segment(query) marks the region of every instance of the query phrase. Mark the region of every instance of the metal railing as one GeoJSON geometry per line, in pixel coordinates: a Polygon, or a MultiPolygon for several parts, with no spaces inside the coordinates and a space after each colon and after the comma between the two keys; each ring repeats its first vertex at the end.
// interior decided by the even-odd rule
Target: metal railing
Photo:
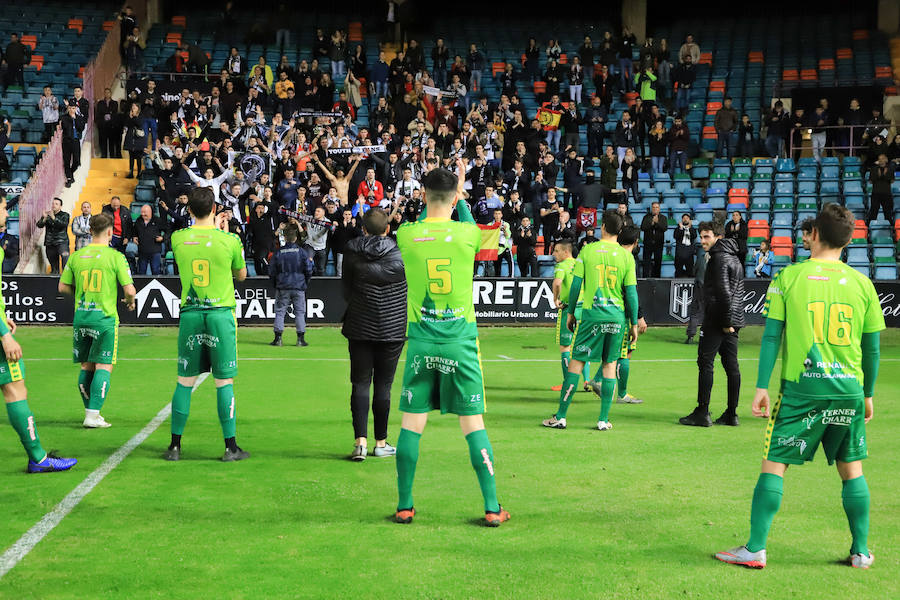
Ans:
{"type": "MultiPolygon", "coordinates": [[[[869,148],[869,144],[855,143],[858,136],[860,143],[865,132],[873,127],[866,125],[836,125],[816,128],[825,130],[826,142],[823,148],[823,152],[832,151],[839,151],[851,156],[858,155],[860,150],[864,151],[869,148]],[[837,137],[841,137],[848,142],[847,144],[839,143],[834,143],[837,137]],[[845,132],[847,137],[836,135],[840,132],[845,132]],[[829,138],[832,143],[828,144],[829,138]]],[[[793,157],[797,153],[807,150],[812,150],[816,147],[812,144],[813,128],[809,127],[800,128],[801,133],[799,144],[795,144],[795,132],[793,128],[787,140],[786,147],[788,157],[793,157]],[[805,145],[804,141],[809,141],[809,145],[805,145]]],[[[890,130],[893,125],[889,123],[882,128],[889,132],[884,145],[885,153],[890,142],[890,130]]]]}

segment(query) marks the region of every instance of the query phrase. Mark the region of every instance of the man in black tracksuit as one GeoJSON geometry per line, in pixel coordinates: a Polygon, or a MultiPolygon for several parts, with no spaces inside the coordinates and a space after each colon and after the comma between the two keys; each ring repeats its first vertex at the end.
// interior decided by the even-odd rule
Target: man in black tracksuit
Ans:
{"type": "Polygon", "coordinates": [[[86,123],[85,117],[77,114],[77,106],[71,103],[67,107],[67,112],[60,120],[62,135],[61,145],[64,171],[66,179],[65,187],[70,187],[74,180],[74,173],[80,165],[81,144],[86,123]]]}
{"type": "Polygon", "coordinates": [[[728,402],[726,411],[714,422],[719,425],[737,426],[739,422],[736,414],[741,381],[737,352],[739,331],[745,324],[742,300],[744,296],[744,267],[737,240],[723,238],[723,225],[718,222],[704,222],[699,225],[701,245],[709,254],[704,283],[705,310],[698,350],[698,405],[692,413],[678,420],[683,425],[708,427],[712,424],[709,412],[710,397],[713,384],[714,363],[716,354],[720,355],[727,377],[728,402]]]}
{"type": "Polygon", "coordinates": [[[372,405],[376,444],[374,455],[379,458],[395,455],[395,449],[386,442],[391,388],[396,368],[406,337],[407,313],[407,286],[402,258],[396,243],[388,234],[390,230],[389,217],[383,210],[376,208],[368,211],[363,218],[364,237],[358,237],[347,242],[344,251],[342,282],[343,293],[348,305],[344,315],[342,333],[348,340],[351,365],[351,409],[355,441],[351,460],[362,461],[367,457],[367,427],[369,407],[369,388],[374,379],[372,405]]]}
{"type": "Polygon", "coordinates": [[[297,335],[297,346],[308,346],[305,337],[306,290],[314,269],[312,260],[304,248],[298,246],[299,230],[295,224],[288,224],[284,230],[285,244],[273,254],[269,267],[269,275],[275,288],[276,296],[275,303],[274,338],[270,345],[281,346],[287,311],[289,307],[293,308],[297,335]]]}

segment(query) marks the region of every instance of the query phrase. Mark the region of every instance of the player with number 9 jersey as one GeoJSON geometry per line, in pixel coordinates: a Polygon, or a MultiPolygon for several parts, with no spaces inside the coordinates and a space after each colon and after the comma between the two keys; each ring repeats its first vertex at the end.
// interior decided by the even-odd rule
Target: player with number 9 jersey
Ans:
{"type": "Polygon", "coordinates": [[[232,378],[237,372],[235,293],[232,271],[245,268],[242,242],[238,236],[211,226],[202,227],[196,225],[172,233],[172,247],[182,286],[179,337],[179,376],[192,377],[211,369],[215,378],[221,379],[232,378]]]}

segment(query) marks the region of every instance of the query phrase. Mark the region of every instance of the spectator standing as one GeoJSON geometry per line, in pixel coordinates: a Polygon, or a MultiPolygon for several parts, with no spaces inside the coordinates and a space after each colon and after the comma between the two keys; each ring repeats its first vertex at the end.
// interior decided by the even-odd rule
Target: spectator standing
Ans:
{"type": "Polygon", "coordinates": [[[77,114],[77,106],[71,102],[67,107],[67,114],[63,115],[60,122],[62,129],[62,149],[63,167],[66,180],[65,187],[70,187],[74,180],[74,173],[80,166],[81,144],[86,123],[85,117],[77,114]]]}
{"type": "Polygon", "coordinates": [[[134,178],[136,173],[138,177],[140,176],[143,153],[147,145],[147,140],[145,133],[144,120],[140,118],[140,109],[138,105],[132,104],[129,110],[129,114],[125,117],[124,124],[125,128],[124,149],[128,154],[129,158],[129,171],[125,178],[134,178]]]}
{"type": "Polygon", "coordinates": [[[668,97],[668,89],[671,83],[671,52],[666,38],[661,38],[655,52],[655,57],[657,62],[658,84],[658,91],[662,91],[662,97],[668,97]]]}
{"type": "Polygon", "coordinates": [[[585,112],[583,119],[587,124],[588,146],[588,154],[593,160],[597,160],[601,156],[605,131],[605,126],[608,116],[608,109],[601,101],[600,97],[596,95],[592,97],[590,106],[585,112]]]}
{"type": "Polygon", "coordinates": [[[112,237],[110,241],[110,246],[126,255],[126,246],[133,236],[133,224],[130,210],[122,206],[120,197],[116,196],[111,196],[109,204],[103,206],[101,212],[109,215],[113,220],[113,228],[112,237]]]}
{"type": "Polygon", "coordinates": [[[2,274],[13,274],[19,262],[19,237],[9,233],[5,223],[0,224],[0,248],[4,252],[2,264],[2,274]]]}
{"type": "Polygon", "coordinates": [[[655,102],[657,97],[656,87],[658,78],[654,72],[652,66],[645,66],[642,70],[634,75],[634,79],[635,89],[638,93],[641,99],[648,102],[655,102]]]}
{"type": "Polygon", "coordinates": [[[725,239],[734,239],[738,245],[739,253],[742,261],[747,257],[748,224],[743,218],[742,214],[738,211],[733,211],[731,220],[725,225],[724,232],[725,239]]]}
{"type": "Polygon", "coordinates": [[[772,109],[766,117],[767,135],[765,145],[768,153],[770,157],[777,158],[784,155],[785,140],[787,136],[789,126],[789,117],[784,109],[782,100],[777,100],[772,109]]]}
{"type": "Polygon", "coordinates": [[[133,73],[143,71],[145,66],[144,53],[147,43],[138,27],[134,27],[129,31],[124,43],[124,50],[126,67],[128,73],[133,73]]]}
{"type": "Polygon", "coordinates": [[[316,276],[321,276],[325,274],[325,270],[328,252],[327,248],[328,238],[331,230],[329,225],[330,223],[325,216],[325,209],[320,206],[315,208],[314,215],[315,222],[307,223],[306,225],[307,235],[306,246],[313,258],[316,276]]]}
{"type": "Polygon", "coordinates": [[[517,262],[521,277],[538,277],[538,264],[536,252],[537,235],[532,226],[530,218],[525,217],[521,220],[520,225],[514,235],[514,242],[517,247],[517,262]]]}
{"type": "Polygon", "coordinates": [[[648,134],[648,142],[652,168],[651,176],[655,178],[656,175],[664,172],[667,160],[667,150],[669,143],[668,136],[662,119],[658,119],[652,124],[648,134]]]}
{"type": "Polygon", "coordinates": [[[622,32],[622,37],[619,41],[618,54],[618,65],[622,92],[628,92],[632,90],[633,50],[637,43],[636,37],[626,25],[622,32]]]}
{"type": "Polygon", "coordinates": [[[337,30],[331,35],[328,53],[331,67],[331,78],[336,81],[342,80],[345,74],[346,61],[348,54],[347,43],[341,30],[337,30]]]}
{"type": "Polygon", "coordinates": [[[152,275],[157,276],[161,274],[161,260],[164,237],[164,228],[159,219],[154,216],[150,205],[144,204],[140,210],[140,218],[134,222],[132,240],[137,246],[137,275],[145,275],[149,266],[152,275]]]}
{"type": "Polygon", "coordinates": [[[677,87],[675,107],[677,111],[683,114],[689,106],[691,99],[691,91],[696,80],[697,73],[695,65],[688,55],[682,58],[686,59],[673,70],[673,78],[677,87]]]}
{"type": "Polygon", "coordinates": [[[685,37],[685,41],[680,48],[679,53],[679,62],[683,64],[688,63],[688,58],[692,64],[698,64],[701,57],[701,54],[699,46],[694,40],[693,35],[689,34],[685,37]]]}
{"type": "Polygon", "coordinates": [[[514,277],[514,273],[512,257],[512,233],[510,223],[504,219],[504,212],[501,208],[494,211],[494,223],[499,225],[498,255],[497,259],[493,264],[493,277],[502,277],[502,265],[505,261],[508,266],[509,277],[514,277]]]}
{"type": "Polygon", "coordinates": [[[299,229],[296,224],[292,223],[286,226],[283,233],[285,244],[273,254],[269,268],[269,275],[275,290],[275,301],[274,338],[270,345],[275,346],[283,346],[282,336],[285,326],[285,317],[289,308],[293,311],[297,338],[296,346],[308,346],[305,336],[306,326],[305,316],[306,310],[306,292],[309,279],[313,273],[313,262],[306,250],[298,245],[299,237],[299,229]]]}
{"type": "Polygon", "coordinates": [[[738,127],[737,156],[742,157],[751,157],[755,154],[756,140],[757,140],[755,128],[748,115],[746,113],[741,116],[741,122],[738,127]]]}
{"type": "Polygon", "coordinates": [[[641,228],[643,235],[643,254],[642,277],[661,278],[661,268],[663,249],[668,223],[666,217],[660,213],[660,202],[652,202],[651,207],[651,212],[643,217],[641,228]]]}
{"type": "Polygon", "coordinates": [[[615,130],[614,137],[619,164],[623,164],[627,150],[631,149],[633,151],[636,146],[636,138],[635,125],[628,111],[624,111],[620,121],[617,125],[615,130]]]}
{"type": "Polygon", "coordinates": [[[278,227],[278,217],[272,204],[263,202],[258,202],[249,217],[248,231],[250,244],[253,253],[256,276],[267,276],[269,272],[269,255],[277,249],[277,240],[275,232],[278,227]]]}
{"type": "Polygon", "coordinates": [[[62,210],[62,201],[58,198],[53,198],[51,202],[51,210],[45,211],[35,226],[45,229],[44,244],[48,261],[53,275],[59,275],[65,266],[69,256],[69,240],[67,231],[70,219],[70,215],[62,210]]]}
{"type": "Polygon", "coordinates": [[[814,113],[811,118],[811,137],[813,156],[816,161],[820,166],[824,155],[827,138],[827,131],[828,117],[824,106],[820,105],[815,108],[814,113]]]}
{"type": "Polygon", "coordinates": [[[585,72],[585,79],[593,79],[593,69],[595,57],[598,53],[597,48],[595,48],[591,39],[590,36],[585,36],[582,45],[577,49],[577,53],[584,68],[585,72]]]}
{"type": "Polygon", "coordinates": [[[639,163],[632,148],[627,148],[621,164],[622,180],[622,186],[626,192],[626,202],[630,191],[632,199],[636,204],[640,202],[638,186],[640,168],[639,163]]]}
{"type": "Polygon", "coordinates": [[[754,250],[753,254],[755,262],[754,272],[757,278],[766,279],[770,279],[772,274],[772,270],[774,263],[774,258],[767,240],[761,240],[759,249],[754,250]]]}
{"type": "Polygon", "coordinates": [[[608,64],[601,64],[599,71],[595,71],[593,79],[595,90],[595,97],[599,98],[602,105],[609,111],[611,107],[616,89],[616,84],[615,79],[610,70],[608,64]]]}
{"type": "Polygon", "coordinates": [[[605,155],[600,158],[599,164],[600,170],[600,183],[608,189],[613,190],[617,188],[617,175],[619,168],[619,160],[612,145],[607,145],[605,155]]]}
{"type": "Polygon", "coordinates": [[[690,142],[690,132],[688,128],[684,123],[681,115],[676,114],[668,136],[670,146],[669,153],[669,175],[673,178],[676,173],[684,173],[686,169],[687,158],[687,154],[690,142]]]}
{"type": "Polygon", "coordinates": [[[390,67],[386,60],[384,51],[379,51],[378,59],[373,65],[370,70],[370,77],[373,87],[370,97],[374,97],[376,101],[380,98],[388,98],[388,82],[390,71],[390,67]]]}
{"type": "Polygon", "coordinates": [[[352,210],[349,206],[345,206],[341,212],[341,218],[332,234],[330,242],[330,248],[335,257],[336,277],[342,277],[343,269],[343,260],[346,247],[349,242],[360,235],[360,231],[353,216],[352,210]]]}
{"type": "Polygon", "coordinates": [[[125,57],[125,41],[134,28],[138,26],[137,20],[133,12],[133,8],[127,5],[117,17],[120,22],[120,32],[121,36],[120,43],[120,54],[124,63],[125,57]]]}
{"type": "Polygon", "coordinates": [[[21,42],[17,33],[12,33],[10,36],[10,42],[6,47],[3,58],[6,62],[7,66],[6,74],[3,82],[4,94],[10,85],[18,85],[25,89],[24,72],[24,66],[30,62],[31,58],[31,52],[30,48],[21,42]]]}
{"type": "Polygon", "coordinates": [[[725,97],[722,108],[717,111],[715,117],[714,125],[717,135],[717,142],[716,157],[726,157],[730,160],[733,158],[737,140],[737,131],[739,122],[739,118],[737,112],[732,106],[732,97],[725,97]]]}
{"type": "Polygon", "coordinates": [[[53,136],[59,121],[59,104],[58,100],[53,94],[50,86],[45,86],[41,97],[39,98],[38,107],[41,111],[44,128],[42,139],[42,143],[48,143],[53,136]]]}
{"type": "Polygon", "coordinates": [[[529,38],[528,46],[526,48],[524,52],[524,65],[527,75],[533,83],[540,75],[540,63],[539,65],[540,50],[534,38],[529,38]]]}
{"type": "Polygon", "coordinates": [[[692,277],[694,272],[694,260],[696,252],[695,244],[697,239],[697,233],[692,224],[691,216],[686,213],[681,216],[681,220],[673,232],[673,237],[675,244],[675,278],[685,278],[692,277]]]}
{"type": "Polygon", "coordinates": [[[710,255],[706,268],[703,293],[705,309],[697,360],[699,368],[697,406],[692,413],[678,420],[683,425],[709,427],[712,423],[709,413],[709,407],[713,381],[715,356],[719,353],[727,378],[727,409],[716,421],[717,424],[735,426],[739,424],[736,412],[738,406],[741,378],[738,359],[738,333],[745,323],[743,306],[739,299],[744,297],[744,268],[739,256],[739,248],[734,240],[724,239],[722,226],[718,223],[704,222],[699,225],[701,244],[710,255]]]}
{"type": "Polygon", "coordinates": [[[570,65],[568,75],[570,101],[576,105],[580,105],[582,101],[582,88],[585,77],[584,67],[581,63],[581,58],[578,56],[574,56],[570,65]]]}
{"type": "Polygon", "coordinates": [[[391,388],[396,368],[406,337],[407,309],[407,286],[403,260],[395,241],[387,236],[390,228],[388,215],[381,209],[372,209],[363,218],[364,237],[352,239],[345,248],[345,262],[342,279],[342,289],[348,304],[343,320],[342,334],[348,339],[351,367],[351,409],[355,440],[351,460],[364,461],[367,455],[367,428],[370,399],[369,389],[374,380],[372,399],[376,445],[374,452],[375,457],[387,457],[395,454],[395,449],[386,442],[391,388]]]}
{"type": "Polygon", "coordinates": [[[101,158],[117,158],[121,153],[121,139],[116,139],[117,125],[116,121],[119,111],[118,103],[111,98],[111,90],[107,87],[104,91],[104,97],[96,102],[94,116],[98,131],[100,146],[100,150],[101,158]]]}
{"type": "Polygon", "coordinates": [[[432,61],[432,76],[436,87],[443,90],[447,85],[447,70],[450,57],[450,50],[445,46],[443,38],[438,38],[436,41],[431,53],[432,61]]]}
{"type": "Polygon", "coordinates": [[[892,184],[894,180],[894,170],[893,165],[889,165],[886,154],[880,153],[873,168],[869,170],[869,179],[872,186],[872,191],[870,201],[870,208],[867,220],[870,222],[878,217],[879,209],[883,209],[885,220],[893,224],[894,206],[892,191],[892,184]]]}
{"type": "Polygon", "coordinates": [[[86,201],[81,204],[81,214],[72,220],[72,231],[75,236],[75,250],[78,250],[91,243],[92,238],[90,226],[91,210],[91,203],[86,201]]]}

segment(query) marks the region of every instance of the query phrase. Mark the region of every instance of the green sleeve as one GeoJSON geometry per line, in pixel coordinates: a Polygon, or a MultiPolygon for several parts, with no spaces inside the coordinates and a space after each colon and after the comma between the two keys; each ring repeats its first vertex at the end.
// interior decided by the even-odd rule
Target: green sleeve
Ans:
{"type": "Polygon", "coordinates": [[[571,284],[568,302],[568,310],[570,314],[574,315],[578,302],[579,296],[581,292],[582,282],[583,281],[581,277],[577,275],[573,277],[571,284]]]}
{"type": "Polygon", "coordinates": [[[464,198],[461,198],[457,201],[456,206],[460,222],[475,223],[475,221],[473,217],[468,203],[464,198]]]}
{"type": "Polygon", "coordinates": [[[636,285],[627,285],[625,288],[625,293],[624,298],[626,310],[626,315],[629,323],[636,324],[638,320],[639,306],[639,302],[636,285]]]}
{"type": "Polygon", "coordinates": [[[230,234],[234,236],[233,242],[232,269],[239,270],[246,267],[243,251],[243,245],[238,235],[230,234]]]}
{"type": "Polygon", "coordinates": [[[133,284],[133,280],[127,260],[123,254],[117,252],[117,277],[119,284],[123,287],[127,285],[133,284]]]}
{"type": "Polygon", "coordinates": [[[2,308],[2,314],[0,314],[0,337],[4,336],[10,332],[9,328],[6,321],[6,314],[5,305],[2,308]]]}
{"type": "Polygon", "coordinates": [[[767,389],[776,361],[781,343],[784,327],[784,322],[770,317],[766,319],[766,323],[761,342],[760,354],[756,387],[760,389],[767,389]]]}
{"type": "Polygon", "coordinates": [[[66,264],[61,274],[60,281],[65,284],[70,285],[74,285],[74,273],[72,265],[74,261],[70,259],[66,264]]]}
{"type": "Polygon", "coordinates": [[[873,397],[875,383],[878,374],[880,357],[880,332],[872,332],[862,334],[862,367],[864,379],[863,388],[865,398],[873,397]]]}

